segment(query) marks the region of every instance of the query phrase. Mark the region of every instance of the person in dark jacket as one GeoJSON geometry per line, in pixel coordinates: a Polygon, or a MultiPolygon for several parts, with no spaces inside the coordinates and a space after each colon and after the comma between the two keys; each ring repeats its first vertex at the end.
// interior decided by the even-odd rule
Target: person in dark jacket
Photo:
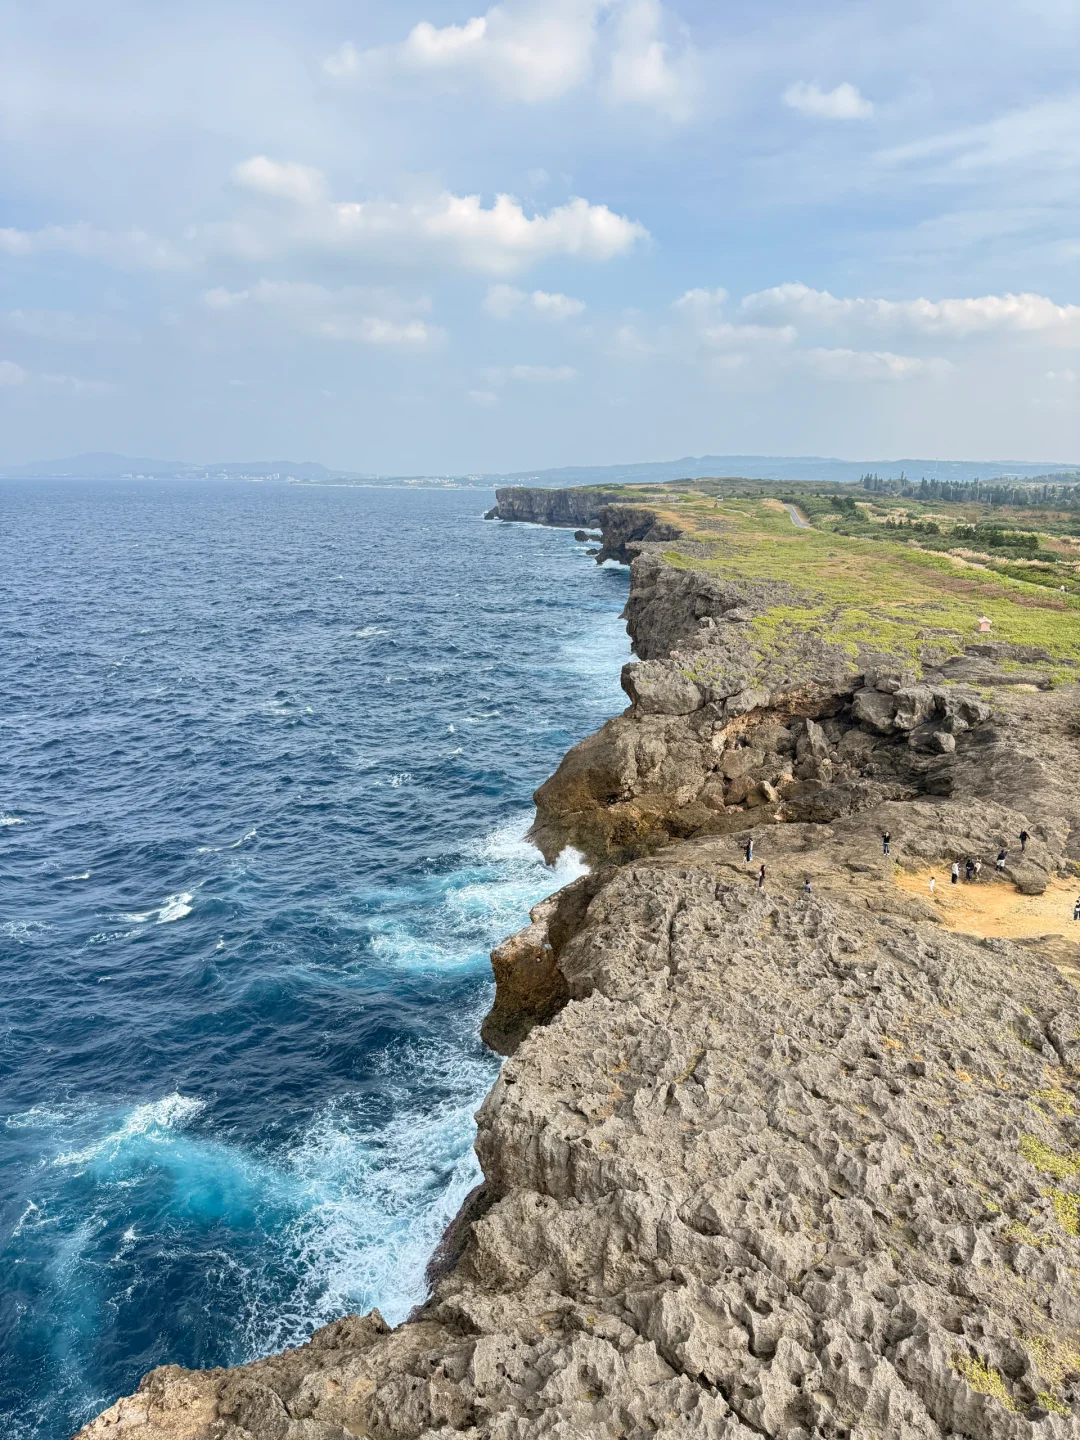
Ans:
{"type": "Polygon", "coordinates": [[[1022,829],[1018,836],[1021,846],[1022,853],[1026,852],[1026,846],[1027,842],[1030,837],[1026,829],[1022,829]]]}
{"type": "Polygon", "coordinates": [[[746,864],[750,864],[753,859],[753,839],[752,837],[747,840],[744,852],[746,864]]]}
{"type": "Polygon", "coordinates": [[[763,862],[759,870],[757,878],[757,887],[760,892],[764,887],[766,875],[766,868],[763,862]]]}
{"type": "Polygon", "coordinates": [[[890,852],[891,836],[890,832],[884,832],[882,835],[882,852],[884,856],[889,856],[890,852]]]}

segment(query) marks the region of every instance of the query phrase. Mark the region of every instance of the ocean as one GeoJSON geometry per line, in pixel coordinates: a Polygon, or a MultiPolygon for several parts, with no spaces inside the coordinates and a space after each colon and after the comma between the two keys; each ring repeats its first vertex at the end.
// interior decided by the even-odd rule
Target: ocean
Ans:
{"type": "Polygon", "coordinates": [[[303,1341],[318,1324],[375,1306],[394,1324],[424,1295],[425,1262],[477,1175],[473,1115],[499,1068],[477,1031],[492,994],[488,949],[526,922],[528,907],[582,870],[572,853],[551,870],[525,841],[532,793],[573,743],[623,708],[625,569],[596,566],[569,532],[482,521],[492,493],[240,482],[0,481],[0,986],[0,1415],[7,1440],[63,1440],[157,1364],[232,1365],[303,1341]]]}

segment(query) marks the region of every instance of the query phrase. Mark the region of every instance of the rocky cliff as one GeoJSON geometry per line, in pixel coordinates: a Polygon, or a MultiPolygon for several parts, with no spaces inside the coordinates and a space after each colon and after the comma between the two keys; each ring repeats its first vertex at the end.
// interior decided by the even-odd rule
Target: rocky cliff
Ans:
{"type": "Polygon", "coordinates": [[[763,646],[754,619],[784,609],[786,580],[736,583],[698,572],[645,536],[671,521],[583,503],[563,524],[604,524],[606,551],[635,552],[628,617],[639,660],[624,673],[629,709],[572,752],[538,794],[537,838],[549,854],[575,842],[593,861],[592,873],[535,909],[530,926],[494,952],[497,998],[484,1034],[510,1057],[478,1117],[477,1147],[486,1179],[444,1241],[429,1302],[393,1332],[374,1314],[337,1321],[301,1349],[229,1371],[159,1370],[82,1432],[83,1440],[452,1440],[616,1440],[975,1436],[975,1440],[1060,1440],[1077,1436],[1080,1398],[1080,949],[1069,930],[1080,828],[1076,687],[1052,683],[1039,647],[926,644],[918,661],[786,625],[763,646]],[[970,881],[949,885],[951,863],[983,859],[970,881]]]}

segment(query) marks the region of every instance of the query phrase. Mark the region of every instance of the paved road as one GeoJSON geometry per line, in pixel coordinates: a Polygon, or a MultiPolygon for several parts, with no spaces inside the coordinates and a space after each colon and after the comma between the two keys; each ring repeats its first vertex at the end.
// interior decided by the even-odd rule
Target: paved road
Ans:
{"type": "Polygon", "coordinates": [[[788,512],[795,526],[799,528],[812,528],[808,521],[794,505],[790,504],[785,504],[785,508],[788,512]]]}

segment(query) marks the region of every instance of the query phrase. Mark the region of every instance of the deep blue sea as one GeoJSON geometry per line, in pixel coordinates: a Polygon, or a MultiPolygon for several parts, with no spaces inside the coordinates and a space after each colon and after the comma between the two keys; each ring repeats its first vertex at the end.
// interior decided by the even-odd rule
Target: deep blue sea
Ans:
{"type": "Polygon", "coordinates": [[[472,1114],[498,1071],[477,1030],[492,993],[487,950],[524,922],[530,905],[579,871],[571,854],[553,872],[524,841],[532,792],[572,743],[622,708],[624,569],[596,566],[568,532],[482,521],[491,494],[257,483],[0,481],[0,1284],[0,1431],[7,1440],[61,1440],[158,1363],[206,1366],[239,1362],[303,1340],[320,1323],[376,1305],[395,1323],[423,1296],[425,1261],[477,1175],[472,1114]]]}

